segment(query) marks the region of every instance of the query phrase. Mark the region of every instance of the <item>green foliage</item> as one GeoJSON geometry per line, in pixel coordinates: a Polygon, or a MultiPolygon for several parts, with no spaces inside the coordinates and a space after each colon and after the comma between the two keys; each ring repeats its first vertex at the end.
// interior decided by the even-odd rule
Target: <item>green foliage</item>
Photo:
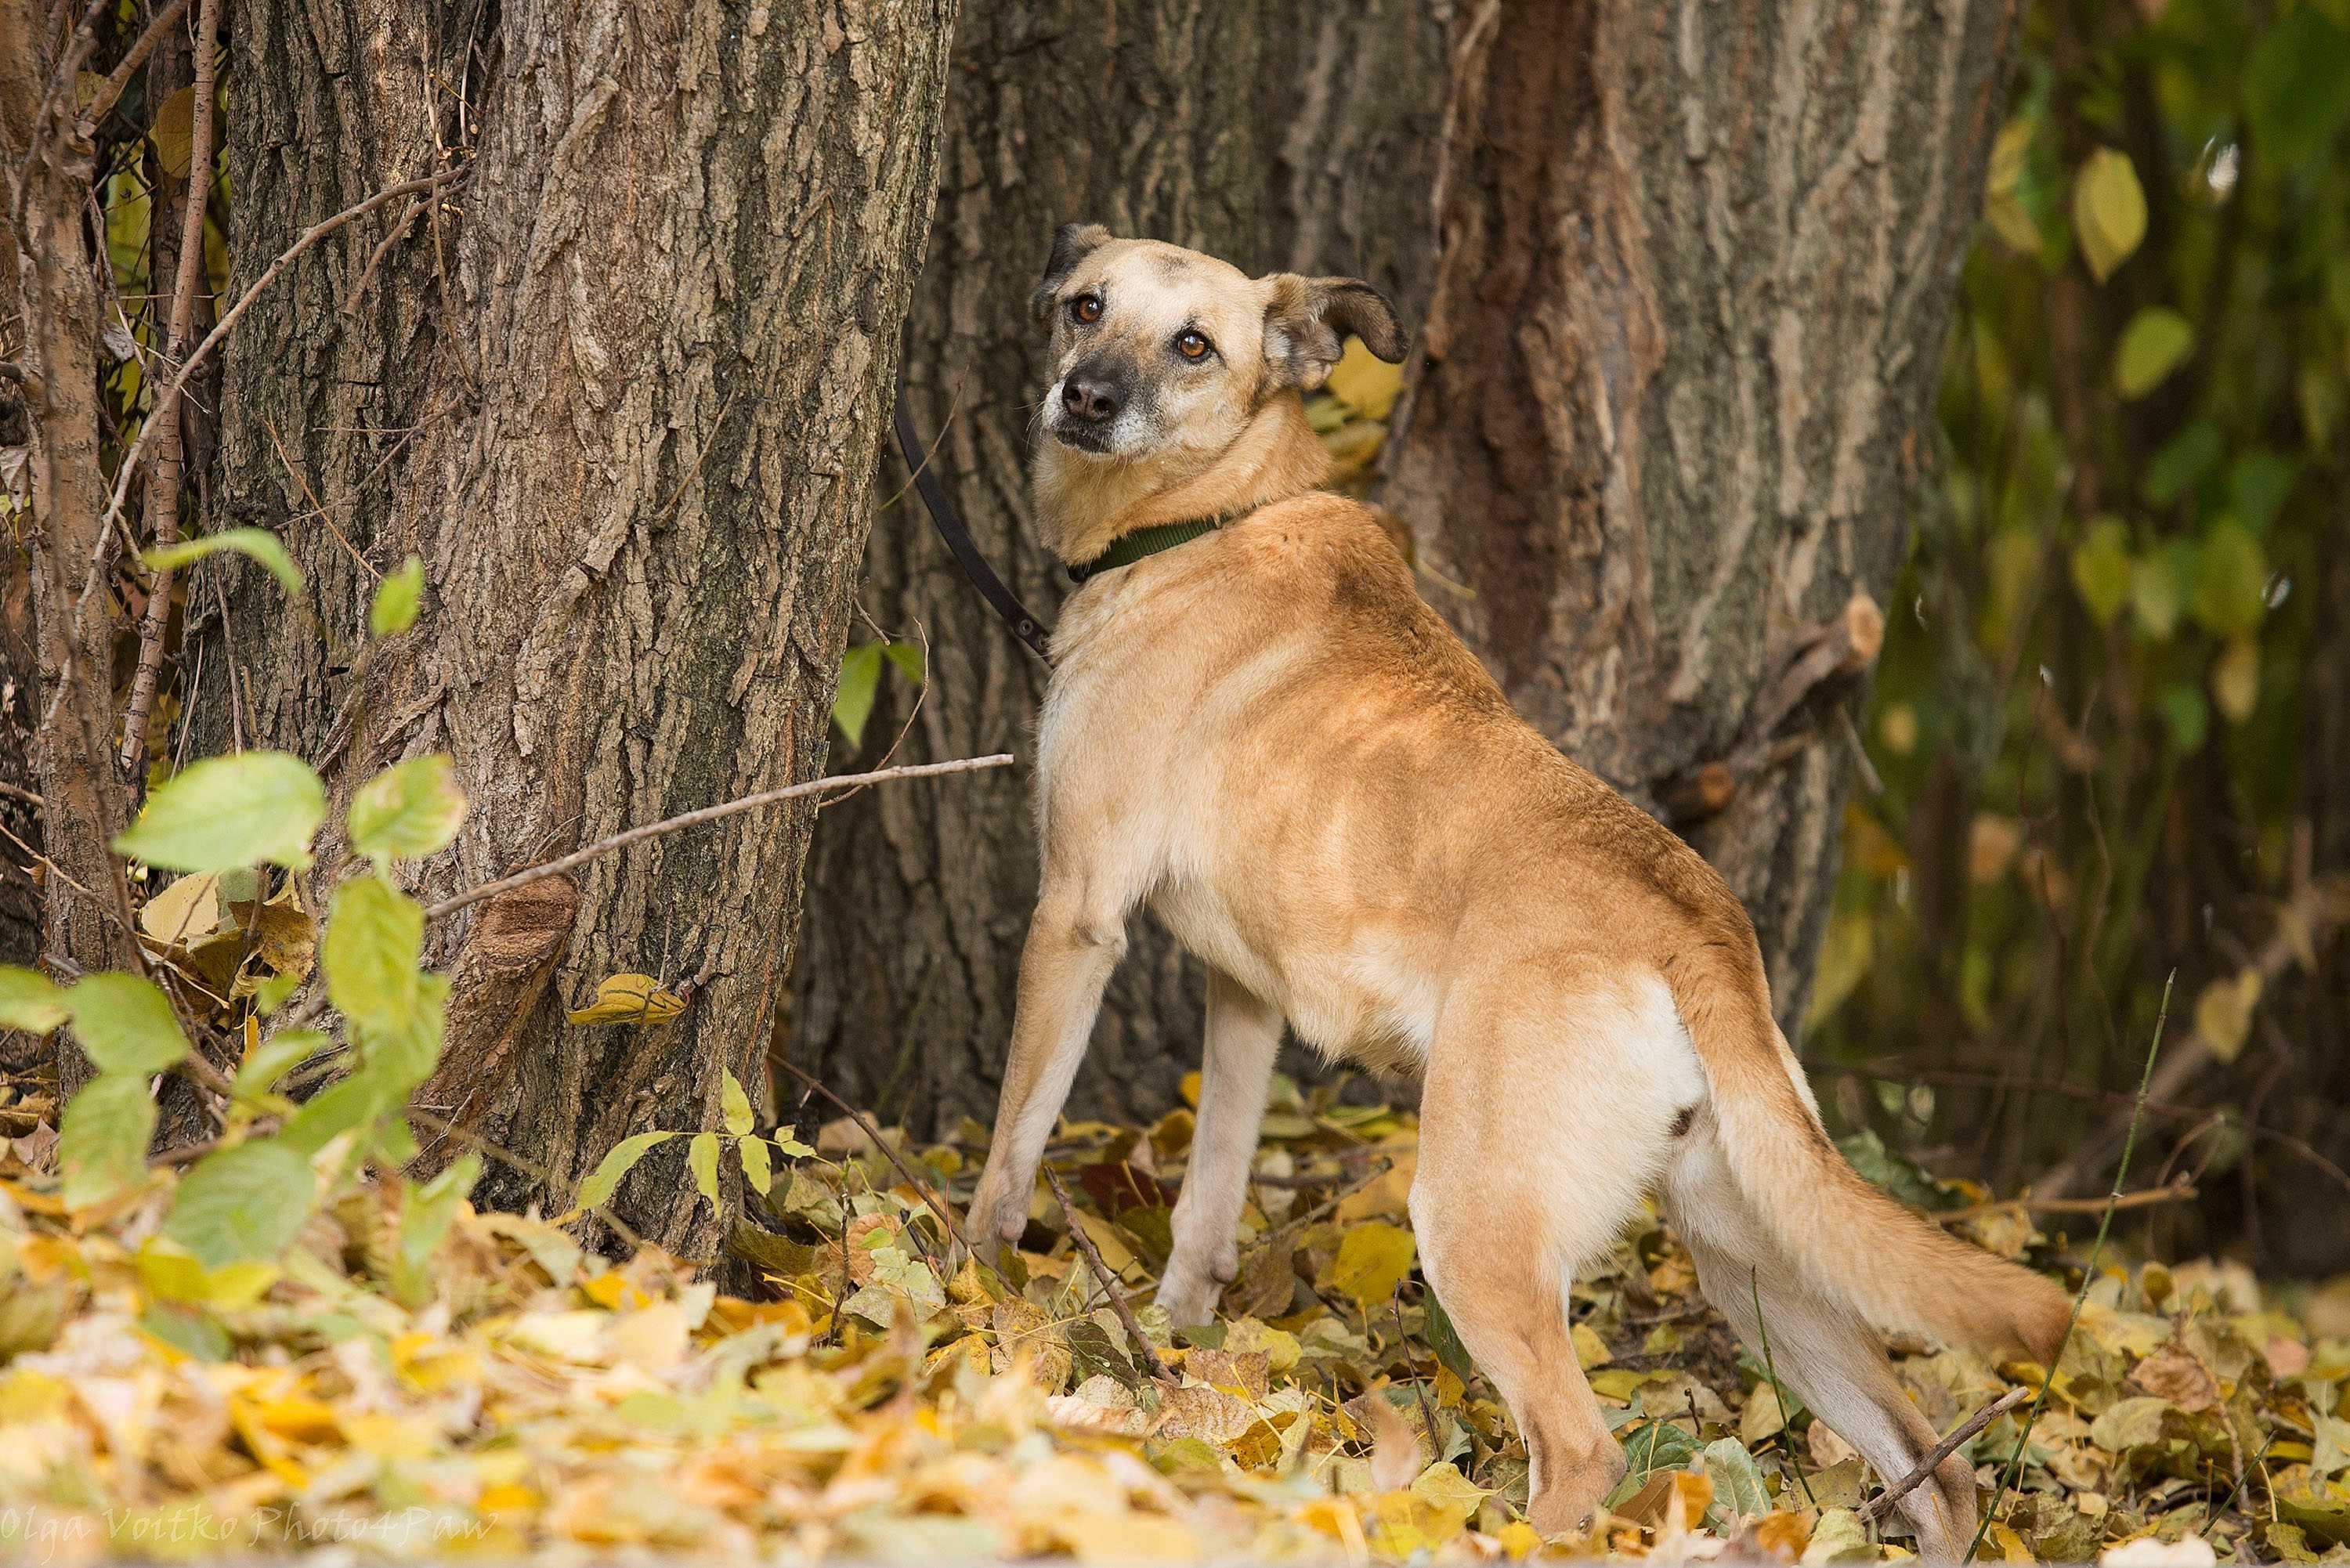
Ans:
{"type": "Polygon", "coordinates": [[[65,1179],[61,1197],[69,1208],[81,1208],[109,1199],[139,1184],[145,1177],[148,1147],[158,1116],[143,1076],[129,1074],[105,1074],[85,1085],[68,1105],[59,1127],[59,1162],[65,1179]]]}
{"type": "Polygon", "coordinates": [[[885,665],[894,666],[910,683],[919,686],[924,679],[924,664],[921,648],[904,641],[875,641],[850,648],[843,657],[833,710],[833,720],[851,747],[860,744],[864,730],[876,701],[885,665]]]}
{"type": "Polygon", "coordinates": [[[151,570],[175,569],[224,551],[244,555],[269,571],[288,596],[298,596],[305,590],[302,574],[276,535],[256,527],[235,527],[144,551],[140,559],[151,570]]]}
{"type": "Polygon", "coordinates": [[[140,977],[121,973],[101,973],[81,980],[67,994],[67,1004],[77,1042],[102,1073],[142,1075],[163,1071],[184,1056],[188,1046],[167,998],[153,983],[140,977]]]}
{"type": "Polygon", "coordinates": [[[307,1221],[314,1182],[308,1158],[283,1138],[264,1138],[213,1151],[196,1162],[180,1184],[164,1233],[208,1267],[276,1258],[307,1221]]]}
{"type": "Polygon", "coordinates": [[[380,581],[369,609],[369,635],[379,639],[394,638],[412,627],[421,607],[424,581],[421,558],[412,554],[380,581]]]}
{"type": "Polygon", "coordinates": [[[326,791],[315,773],[298,759],[280,752],[255,751],[196,762],[153,791],[138,819],[113,841],[115,851],[153,865],[183,871],[215,871],[265,862],[300,870],[310,866],[308,843],[326,814],[326,791]]]}
{"type": "Polygon", "coordinates": [[[380,872],[396,857],[420,858],[435,853],[452,840],[466,814],[466,802],[455,781],[452,759],[437,753],[412,758],[380,774],[357,793],[348,814],[347,824],[352,848],[375,859],[380,872]]]}
{"type": "Polygon", "coordinates": [[[2339,670],[2349,652],[2340,599],[2340,508],[2350,462],[2350,9],[2333,0],[2250,12],[2220,0],[2030,8],[2017,88],[1991,151],[1983,233],[1967,263],[1939,398],[1943,457],[1890,624],[1865,732],[1884,791],[1856,805],[1823,974],[1835,978],[1805,1054],[1877,1061],[1908,1040],[1950,1082],[1929,1116],[1916,1121],[1851,1094],[1844,1108],[1894,1146],[1916,1137],[1980,1152],[1997,1184],[2022,1184],[2073,1155],[2110,1114],[2089,1102],[1990,1087],[1997,1076],[2126,1090],[2135,1056],[2110,1044],[2144,1028],[2167,973],[2207,999],[2197,1043],[2227,1070],[2201,1079],[2197,1102],[2234,1113],[2230,1138],[2204,1143],[2182,1168],[2221,1170],[2247,1161],[2272,1192],[2323,1174],[2282,1139],[2237,1131],[2256,1113],[2339,1162],[2334,1112],[2254,1088],[2291,1081],[2339,1104],[2347,1080],[2334,1010],[2282,1015],[2283,983],[2235,1003],[2245,956],[2303,927],[2292,901],[2339,864],[2339,820],[2313,782],[2338,772],[2339,670]]]}
{"type": "Polygon", "coordinates": [[[579,1189],[574,1201],[581,1210],[598,1208],[608,1200],[623,1179],[650,1149],[680,1135],[670,1131],[654,1131],[628,1137],[608,1151],[579,1189]]]}
{"type": "Polygon", "coordinates": [[[20,1030],[43,1035],[61,1025],[68,1016],[65,992],[38,971],[15,965],[0,965],[0,1029],[20,1030]]]}

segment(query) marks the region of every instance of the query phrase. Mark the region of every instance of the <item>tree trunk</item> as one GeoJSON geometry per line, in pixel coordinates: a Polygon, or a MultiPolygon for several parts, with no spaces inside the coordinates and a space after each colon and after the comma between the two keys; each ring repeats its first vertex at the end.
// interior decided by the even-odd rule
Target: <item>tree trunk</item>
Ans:
{"type": "MultiPolygon", "coordinates": [[[[0,154],[9,177],[2,197],[22,216],[6,239],[12,253],[0,267],[8,313],[23,332],[18,386],[30,444],[31,583],[36,682],[33,773],[44,798],[43,852],[47,856],[42,951],[45,966],[61,979],[99,969],[143,967],[130,928],[129,892],[107,844],[130,815],[126,782],[112,765],[115,633],[120,624],[102,540],[106,492],[99,460],[97,265],[84,213],[90,186],[91,148],[74,133],[72,88],[51,97],[54,80],[72,81],[72,43],[52,31],[49,7],[26,0],[0,0],[0,154]]],[[[69,1092],[88,1075],[82,1054],[62,1042],[57,1048],[61,1089],[69,1092]]]]}
{"type": "MultiPolygon", "coordinates": [[[[1427,0],[1382,0],[1306,17],[1255,0],[1095,5],[983,0],[965,5],[953,57],[940,210],[908,334],[909,400],[941,477],[976,540],[1030,607],[1049,618],[1067,588],[1026,527],[1029,419],[1044,385],[1043,338],[1025,305],[1055,225],[1083,219],[1209,251],[1256,270],[1360,271],[1409,303],[1423,296],[1433,250],[1424,193],[1442,79],[1442,26],[1427,0]]],[[[1025,771],[983,774],[942,801],[875,791],[827,808],[815,845],[788,1052],[837,1092],[924,1130],[947,1131],[959,1115],[991,1117],[1012,1019],[1015,969],[1038,876],[1025,771]]],[[[962,579],[893,462],[881,483],[899,497],[871,534],[859,602],[889,635],[928,641],[929,683],[901,744],[911,692],[892,675],[870,719],[858,760],[922,760],[1028,746],[1046,673],[962,579]]],[[[1081,1112],[1147,1117],[1174,1103],[1177,1080],[1196,1064],[1204,982],[1147,915],[1111,988],[1072,1103],[1081,1112]]]]}
{"type": "MultiPolygon", "coordinates": [[[[311,576],[308,605],[288,608],[256,571],[236,569],[214,653],[234,658],[252,737],[325,764],[338,804],[379,768],[413,753],[450,752],[473,809],[457,845],[411,878],[428,900],[653,819],[818,774],[908,292],[935,187],[935,132],[953,0],[793,0],[744,12],[703,0],[399,5],[390,0],[253,0],[236,32],[235,266],[240,290],[303,228],[386,186],[472,158],[455,197],[362,219],[308,254],[243,325],[228,367],[223,461],[226,520],[276,527],[311,576]],[[375,581],[413,551],[430,586],[417,628],[386,645],[365,639],[375,581]]],[[[810,811],[778,808],[652,840],[436,923],[427,942],[452,981],[449,1041],[418,1103],[546,1168],[547,1179],[493,1160],[476,1201],[559,1210],[600,1156],[629,1133],[716,1126],[723,1068],[752,1083],[789,959],[810,811]],[[563,1013],[619,971],[652,973],[691,1004],[667,1027],[565,1027],[563,1013]]],[[[683,1170],[682,1142],[663,1148],[621,1189],[619,1212],[653,1241],[706,1257],[718,1237],[683,1170]]],[[[340,857],[329,844],[313,893],[321,899],[340,857]]],[[[951,796],[952,784],[921,787],[920,808],[951,796]]]]}
{"type": "Polygon", "coordinates": [[[1907,545],[1911,508],[1936,444],[1932,399],[1959,269],[1976,217],[2017,21],[2013,1],[1663,7],[1624,0],[1503,0],[1462,15],[1438,209],[1443,252],[1422,347],[1391,452],[1383,499],[1409,523],[1432,597],[1502,680],[1514,704],[1570,753],[1685,831],[1742,897],[1758,927],[1783,1023],[1794,1033],[1828,904],[1855,746],[1838,708],[1859,701],[1848,679],[1812,687],[1783,724],[1771,722],[1799,647],[1858,591],[1884,604],[1907,545]]]}

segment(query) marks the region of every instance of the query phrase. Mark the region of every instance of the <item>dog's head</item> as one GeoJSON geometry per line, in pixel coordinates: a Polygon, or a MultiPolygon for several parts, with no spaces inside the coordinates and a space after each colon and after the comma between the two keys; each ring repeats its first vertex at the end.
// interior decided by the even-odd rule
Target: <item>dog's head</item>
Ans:
{"type": "Polygon", "coordinates": [[[1359,336],[1372,353],[1392,363],[1403,358],[1406,339],[1392,306],[1361,280],[1277,274],[1253,279],[1220,259],[1159,242],[1113,238],[1101,225],[1071,223],[1059,229],[1031,304],[1038,320],[1050,327],[1052,382],[1042,410],[1045,440],[1087,461],[1128,464],[1164,458],[1206,461],[1225,449],[1268,399],[1319,387],[1339,358],[1346,335],[1359,336]]]}

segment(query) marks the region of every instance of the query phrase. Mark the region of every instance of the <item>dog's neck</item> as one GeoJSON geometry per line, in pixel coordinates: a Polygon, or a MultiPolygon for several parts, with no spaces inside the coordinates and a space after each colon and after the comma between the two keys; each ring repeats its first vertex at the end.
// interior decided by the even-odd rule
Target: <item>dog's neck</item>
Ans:
{"type": "Polygon", "coordinates": [[[1295,393],[1282,393],[1266,401],[1227,447],[1202,461],[1194,453],[1169,454],[1133,462],[1089,457],[1046,437],[1035,458],[1033,484],[1041,541],[1066,564],[1097,558],[1118,538],[1141,528],[1229,514],[1311,491],[1326,479],[1330,460],[1295,393]]]}

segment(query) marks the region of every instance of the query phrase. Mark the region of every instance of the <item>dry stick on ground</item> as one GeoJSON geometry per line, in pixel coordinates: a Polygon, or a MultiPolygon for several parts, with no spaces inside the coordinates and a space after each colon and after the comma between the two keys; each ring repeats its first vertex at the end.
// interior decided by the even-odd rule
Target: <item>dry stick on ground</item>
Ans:
{"type": "Polygon", "coordinates": [[[814,1076],[789,1061],[776,1057],[768,1059],[785,1069],[815,1092],[821,1095],[854,1120],[883,1155],[915,1190],[945,1228],[950,1241],[969,1246],[948,1207],[941,1199],[934,1195],[931,1185],[920,1180],[883,1137],[868,1114],[852,1106],[814,1076]]]}
{"type": "Polygon", "coordinates": [[[2043,1213],[2103,1213],[2109,1208],[2116,1211],[2195,1199],[2199,1191],[2191,1182],[2182,1180],[2108,1199],[2039,1199],[2028,1197],[1973,1204],[1928,1215],[1929,1219],[1945,1225],[1993,1213],[2005,1212],[2043,1213]]]}
{"type": "Polygon", "coordinates": [[[1930,1477],[1941,1462],[2001,1415],[2017,1407],[2033,1391],[2019,1386],[1977,1411],[1929,1450],[1914,1469],[1855,1511],[1865,1523],[1882,1520],[1901,1499],[1930,1477]]]}
{"type": "MultiPolygon", "coordinates": [[[[168,311],[166,360],[177,361],[184,357],[195,314],[194,297],[203,262],[205,213],[212,182],[215,119],[215,60],[220,0],[202,0],[194,49],[189,172],[174,284],[168,311]]],[[[156,692],[170,617],[173,572],[166,566],[153,572],[118,759],[124,772],[135,779],[143,755],[146,727],[156,692]]],[[[146,490],[151,546],[163,547],[180,541],[184,457],[181,423],[176,402],[161,421],[146,490]]]]}
{"type": "Polygon", "coordinates": [[[1041,1170],[1068,1220],[1071,1236],[1107,1296],[1113,1309],[1133,1343],[1139,1347],[1154,1378],[1172,1380],[1173,1374],[1143,1330],[1118,1284],[1116,1275],[1109,1271],[1080,1220],[1058,1175],[1046,1165],[1041,1170]]]}
{"type": "MultiPolygon", "coordinates": [[[[2124,1184],[2137,1138],[2141,1115],[2134,1113],[2127,1127],[2109,1201],[2105,1208],[2063,1335],[2043,1375],[2038,1390],[2007,1464],[2002,1469],[1995,1491],[1961,1562],[1972,1563],[2008,1490],[2019,1478],[2032,1431],[2044,1405],[2088,1293],[2096,1277],[2096,1269],[2116,1206],[2122,1199],[2124,1184]]],[[[2176,971],[2165,984],[2138,1089],[2139,1113],[2152,1083],[2162,1040],[2176,971]]]]}
{"type": "Polygon", "coordinates": [[[829,790],[899,779],[954,774],[1008,765],[1015,760],[1009,753],[933,763],[906,764],[863,774],[829,775],[762,792],[623,831],[565,856],[479,885],[432,905],[426,911],[428,919],[438,919],[470,905],[555,875],[637,842],[766,805],[829,790]]]}

